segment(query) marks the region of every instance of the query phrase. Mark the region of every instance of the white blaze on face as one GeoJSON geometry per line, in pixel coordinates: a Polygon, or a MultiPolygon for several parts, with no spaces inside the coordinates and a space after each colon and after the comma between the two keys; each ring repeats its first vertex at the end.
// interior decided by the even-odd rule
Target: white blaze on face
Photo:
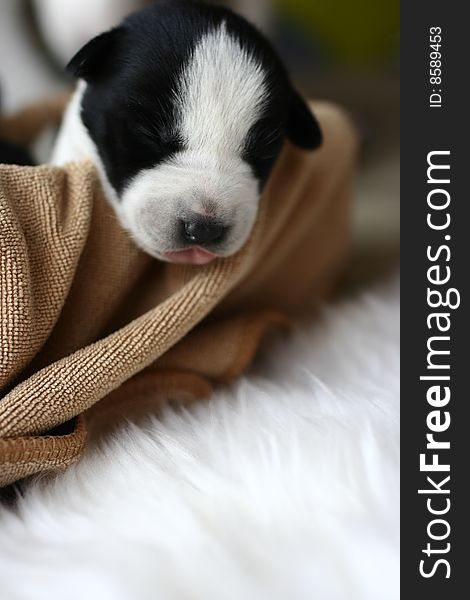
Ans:
{"type": "Polygon", "coordinates": [[[176,231],[180,220],[191,214],[209,212],[230,227],[229,235],[220,250],[220,255],[229,255],[239,249],[247,239],[256,218],[259,199],[258,182],[250,167],[242,158],[242,152],[251,128],[261,116],[267,93],[267,85],[262,67],[227,31],[224,23],[218,30],[204,35],[195,47],[188,62],[183,68],[175,94],[177,110],[175,131],[184,141],[185,149],[163,163],[139,173],[129,184],[123,194],[119,210],[121,221],[143,248],[161,259],[162,252],[175,249],[176,231]]]}
{"type": "Polygon", "coordinates": [[[195,48],[190,60],[181,77],[177,95],[181,121],[179,130],[190,152],[208,159],[239,156],[242,151],[249,131],[261,115],[266,95],[266,88],[264,73],[259,63],[244,50],[236,40],[228,34],[224,23],[218,30],[204,36],[195,48]]]}

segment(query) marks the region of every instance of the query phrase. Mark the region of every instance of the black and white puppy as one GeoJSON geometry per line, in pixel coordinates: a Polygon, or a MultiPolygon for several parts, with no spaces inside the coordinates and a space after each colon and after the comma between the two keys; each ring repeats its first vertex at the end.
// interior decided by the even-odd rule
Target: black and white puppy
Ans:
{"type": "Polygon", "coordinates": [[[123,226],[143,250],[161,260],[181,263],[204,264],[219,256],[228,256],[240,249],[247,239],[255,222],[261,192],[286,139],[303,149],[315,149],[321,142],[321,133],[317,122],[305,103],[293,88],[286,71],[268,42],[253,26],[227,9],[183,0],[158,2],[126,19],[121,25],[92,39],[69,63],[68,70],[81,80],[65,116],[53,158],[55,165],[87,157],[94,159],[106,194],[123,226]]]}

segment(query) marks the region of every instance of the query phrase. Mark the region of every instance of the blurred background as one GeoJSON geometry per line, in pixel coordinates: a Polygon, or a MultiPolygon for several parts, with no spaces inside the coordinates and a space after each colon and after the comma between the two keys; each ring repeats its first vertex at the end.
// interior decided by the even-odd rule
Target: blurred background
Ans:
{"type": "MultiPolygon", "coordinates": [[[[228,0],[217,2],[232,7],[260,27],[271,40],[288,67],[299,89],[308,97],[334,100],[349,110],[360,131],[362,142],[360,165],[353,215],[353,267],[350,271],[349,285],[356,286],[384,274],[397,264],[399,249],[399,0],[267,0],[228,0]]],[[[145,0],[0,0],[0,83],[2,94],[2,110],[8,112],[71,84],[64,74],[63,67],[77,50],[94,35],[114,25],[125,15],[149,2],[145,0]]],[[[38,151],[42,159],[48,144],[45,140],[38,151]]]]}

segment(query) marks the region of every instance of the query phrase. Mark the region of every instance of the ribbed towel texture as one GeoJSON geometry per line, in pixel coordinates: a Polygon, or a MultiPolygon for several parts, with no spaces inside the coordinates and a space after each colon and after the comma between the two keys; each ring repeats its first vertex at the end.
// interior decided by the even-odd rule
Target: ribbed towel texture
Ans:
{"type": "MultiPolygon", "coordinates": [[[[349,210],[357,146],[356,132],[345,114],[335,106],[317,102],[314,109],[323,129],[325,142],[321,149],[311,154],[286,145],[263,195],[259,216],[250,240],[238,254],[203,267],[164,264],[140,252],[122,229],[102,193],[92,163],[71,163],[64,168],[0,166],[0,485],[6,485],[31,474],[62,469],[78,458],[85,444],[87,423],[95,413],[88,410],[100,400],[100,408],[117,403],[125,409],[143,386],[165,398],[198,397],[209,393],[213,385],[239,376],[250,363],[265,331],[313,306],[330,292],[344,264],[349,240],[349,210]]],[[[21,140],[25,141],[25,117],[21,118],[21,140]]],[[[11,139],[15,130],[10,118],[8,125],[11,139]]]]}

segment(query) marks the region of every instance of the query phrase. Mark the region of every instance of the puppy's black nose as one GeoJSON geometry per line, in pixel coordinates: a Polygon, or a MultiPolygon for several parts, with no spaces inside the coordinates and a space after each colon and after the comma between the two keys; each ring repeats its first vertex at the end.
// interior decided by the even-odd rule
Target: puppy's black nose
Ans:
{"type": "Polygon", "coordinates": [[[197,216],[182,222],[183,228],[183,234],[186,242],[196,245],[207,245],[213,243],[220,242],[225,235],[228,228],[219,221],[211,217],[197,216]]]}

